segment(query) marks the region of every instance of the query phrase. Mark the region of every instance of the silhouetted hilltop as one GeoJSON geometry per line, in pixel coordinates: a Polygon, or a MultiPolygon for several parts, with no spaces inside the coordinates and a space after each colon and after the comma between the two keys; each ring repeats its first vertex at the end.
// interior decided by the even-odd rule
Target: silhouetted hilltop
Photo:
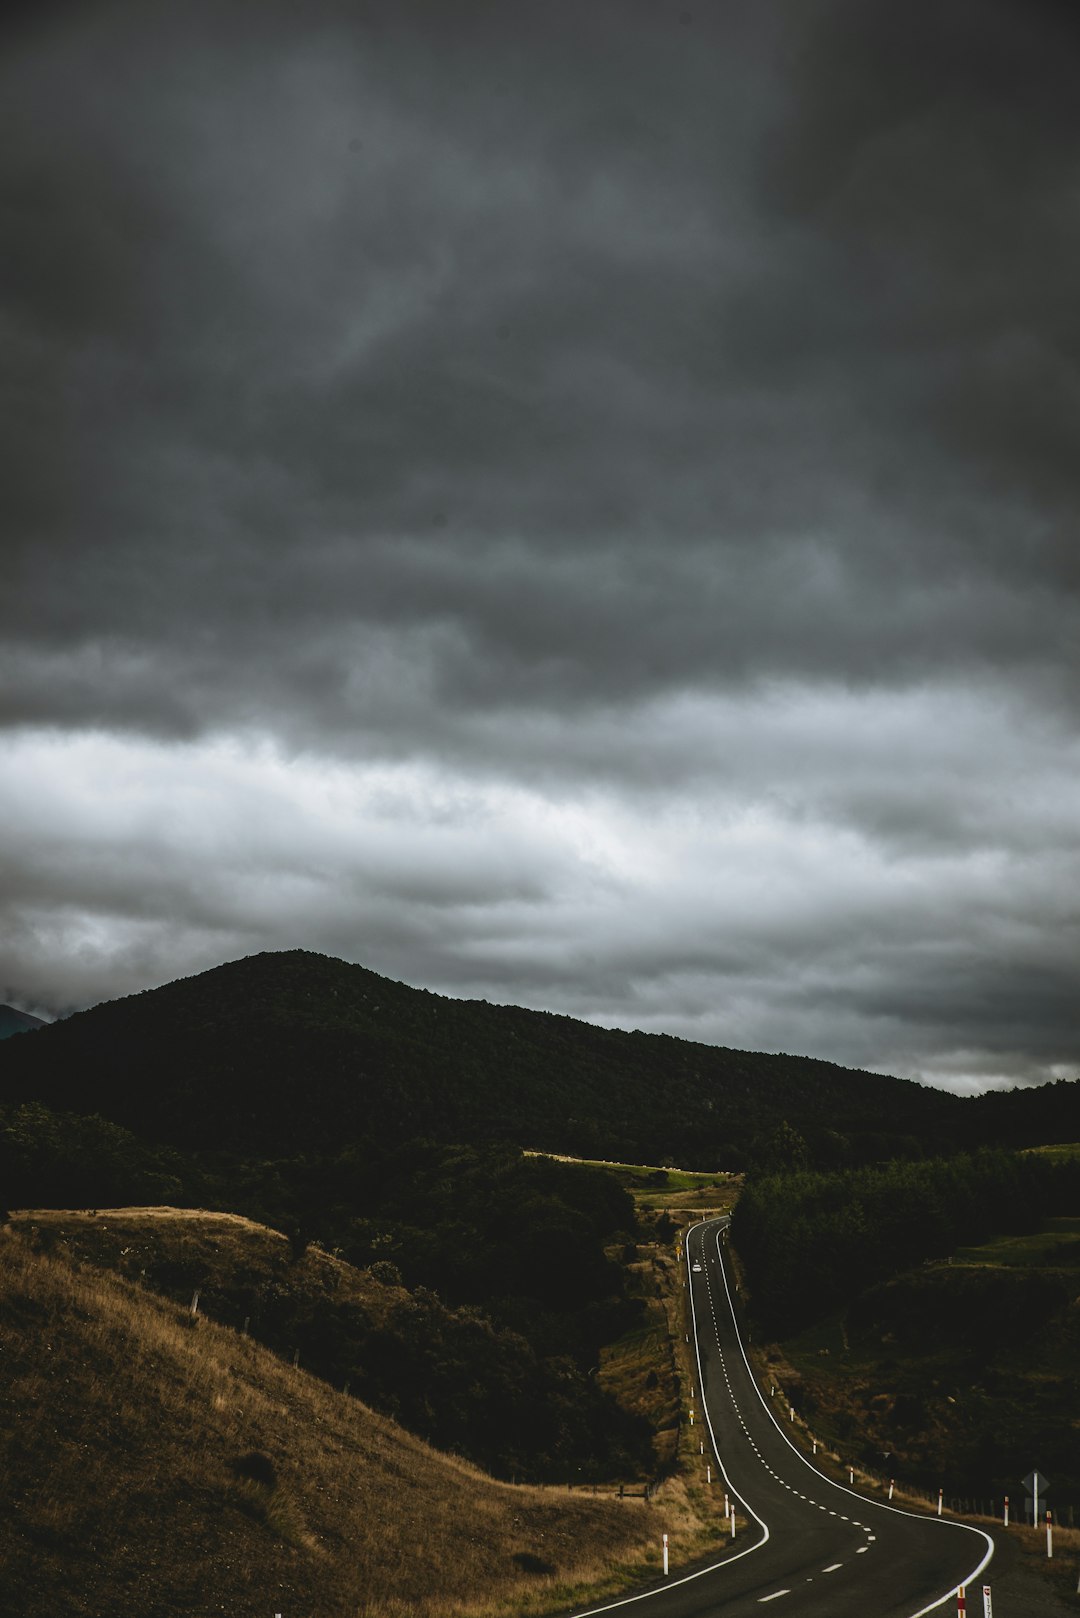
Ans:
{"type": "Polygon", "coordinates": [[[41,1028],[47,1026],[44,1020],[6,1004],[0,1004],[0,1039],[5,1039],[15,1034],[41,1028]]]}
{"type": "Polygon", "coordinates": [[[699,1044],[663,1035],[602,1029],[569,1017],[482,1002],[455,1000],[383,978],[366,968],[304,951],[260,954],[71,1016],[5,1048],[0,1064],[0,1101],[40,1100],[52,1108],[103,1115],[150,1138],[202,1149],[319,1150],[356,1138],[479,1141],[505,1139],[533,1147],[652,1162],[663,1156],[698,1166],[736,1166],[747,1154],[764,1153],[784,1122],[808,1143],[814,1160],[846,1160],[947,1148],[963,1130],[969,1103],[914,1083],[800,1056],[759,1054],[699,1044]]]}

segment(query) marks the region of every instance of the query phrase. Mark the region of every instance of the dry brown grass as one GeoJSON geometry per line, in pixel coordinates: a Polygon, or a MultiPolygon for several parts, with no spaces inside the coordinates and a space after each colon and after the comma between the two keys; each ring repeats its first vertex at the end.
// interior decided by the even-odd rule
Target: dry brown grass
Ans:
{"type": "Polygon", "coordinates": [[[669,1507],[500,1484],[453,1457],[441,1455],[402,1429],[239,1336],[66,1255],[35,1253],[26,1239],[10,1229],[0,1232],[0,1608],[30,1618],[227,1612],[235,1618],[280,1612],[338,1618],[542,1612],[570,1604],[584,1588],[620,1589],[658,1563],[659,1535],[689,1515],[674,1491],[669,1507]],[[267,1457],[270,1482],[242,1474],[243,1457],[267,1457]]]}
{"type": "MultiPolygon", "coordinates": [[[[675,1527],[671,1535],[672,1566],[679,1567],[705,1556],[718,1557],[731,1548],[724,1510],[724,1489],[710,1454],[701,1454],[702,1439],[708,1450],[708,1431],[702,1420],[693,1345],[687,1343],[691,1325],[683,1265],[679,1256],[686,1224],[701,1217],[670,1204],[666,1211],[684,1228],[677,1244],[639,1244],[637,1261],[630,1265],[635,1293],[647,1301],[644,1325],[604,1352],[600,1378],[623,1403],[651,1419],[656,1431],[655,1446],[659,1467],[667,1476],[654,1497],[674,1519],[675,1527]]],[[[746,1520],[739,1514],[736,1521],[738,1535],[746,1531],[746,1520]]]]}
{"type": "Polygon", "coordinates": [[[11,1213],[11,1225],[38,1246],[110,1270],[137,1281],[155,1275],[155,1289],[171,1291],[178,1301],[186,1301],[195,1285],[208,1294],[273,1283],[334,1294],[340,1301],[360,1301],[377,1317],[394,1292],[373,1279],[368,1271],[358,1269],[313,1245],[298,1257],[283,1234],[237,1214],[158,1206],[86,1210],[26,1209],[11,1213]],[[167,1287],[160,1282],[162,1263],[171,1263],[173,1274],[167,1287]]]}

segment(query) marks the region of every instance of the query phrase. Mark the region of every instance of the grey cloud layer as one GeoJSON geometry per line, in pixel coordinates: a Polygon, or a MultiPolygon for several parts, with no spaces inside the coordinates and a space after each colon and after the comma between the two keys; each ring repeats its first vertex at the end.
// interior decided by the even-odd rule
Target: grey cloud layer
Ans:
{"type": "Polygon", "coordinates": [[[20,833],[3,974],[59,953],[72,1001],[144,971],[219,959],[229,948],[309,941],[448,988],[504,984],[507,996],[756,1042],[789,1044],[929,1069],[982,1049],[1025,1078],[1072,1052],[1056,962],[1077,921],[1050,902],[1076,875],[1075,759],[1080,383],[1075,84],[1080,37],[1064,6],[994,4],[546,5],[511,5],[212,6],[89,5],[30,20],[12,40],[0,100],[0,168],[8,241],[0,283],[8,419],[0,721],[12,731],[111,732],[193,746],[224,732],[270,738],[296,760],[421,761],[485,792],[498,780],[586,806],[597,792],[646,827],[684,794],[693,814],[738,815],[757,803],[790,829],[826,827],[808,913],[832,963],[825,977],[782,906],[760,957],[747,907],[730,915],[716,896],[694,923],[693,882],[673,871],[668,929],[632,881],[602,903],[576,858],[516,842],[517,862],[470,853],[481,903],[443,874],[460,857],[423,822],[416,882],[381,904],[378,839],[348,853],[373,943],[337,912],[318,836],[298,837],[314,874],[305,891],[266,853],[257,881],[232,883],[235,850],[214,846],[215,899],[199,886],[187,836],[141,833],[131,864],[91,842],[44,868],[20,833]],[[866,878],[877,917],[856,923],[829,900],[830,865],[849,834],[886,866],[941,856],[942,907],[866,878]],[[947,855],[1000,860],[996,923],[947,855]],[[957,1010],[939,1003],[926,922],[942,929],[957,1010]],[[887,940],[894,914],[902,936],[861,976],[867,931],[887,940]],[[97,921],[56,931],[48,918],[66,905],[97,921]],[[986,1010],[1012,1004],[1007,1041],[986,1010]],[[168,921],[191,940],[169,954],[168,921]]]}

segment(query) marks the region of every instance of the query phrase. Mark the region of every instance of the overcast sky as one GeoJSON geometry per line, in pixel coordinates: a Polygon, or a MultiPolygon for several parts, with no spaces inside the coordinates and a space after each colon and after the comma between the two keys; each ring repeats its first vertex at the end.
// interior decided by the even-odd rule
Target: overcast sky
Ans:
{"type": "Polygon", "coordinates": [[[739,1047],[804,1053],[962,1088],[1076,1075],[1080,928],[1080,113],[1080,30],[1070,5],[996,0],[488,0],[90,4],[34,7],[6,37],[0,72],[0,380],[4,400],[0,679],[0,999],[51,1016],[262,950],[306,946],[422,986],[739,1047]]]}

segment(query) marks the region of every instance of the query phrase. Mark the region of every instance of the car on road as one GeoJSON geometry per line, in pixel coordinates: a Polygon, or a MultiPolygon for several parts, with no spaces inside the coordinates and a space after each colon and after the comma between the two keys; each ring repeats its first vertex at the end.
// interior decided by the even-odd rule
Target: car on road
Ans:
{"type": "Polygon", "coordinates": [[[692,1266],[692,1270],[695,1272],[700,1272],[702,1269],[701,1261],[695,1260],[692,1266]]]}

